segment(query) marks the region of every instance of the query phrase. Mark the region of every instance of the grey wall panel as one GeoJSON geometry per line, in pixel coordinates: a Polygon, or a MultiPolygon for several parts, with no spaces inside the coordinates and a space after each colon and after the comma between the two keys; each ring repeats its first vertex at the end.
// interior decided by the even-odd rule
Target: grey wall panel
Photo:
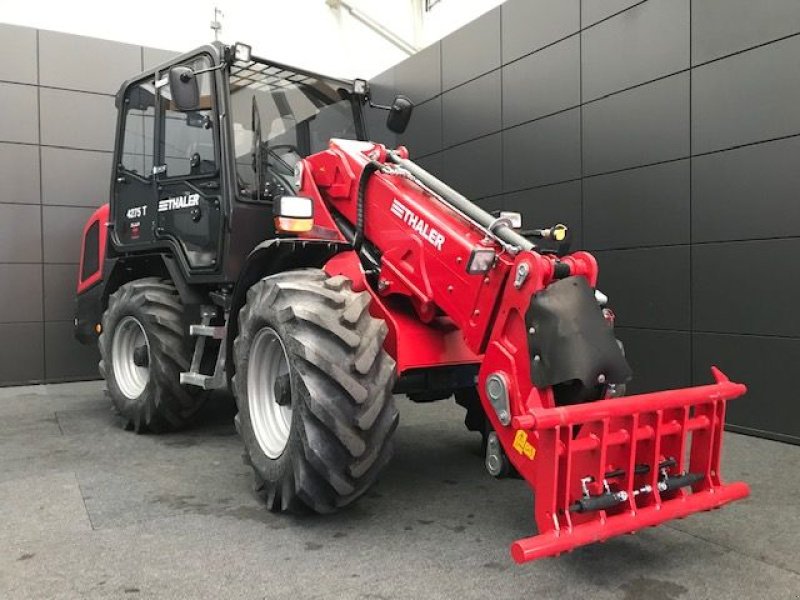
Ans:
{"type": "Polygon", "coordinates": [[[580,39],[576,34],[564,40],[505,66],[503,70],[502,95],[503,107],[503,126],[508,127],[579,105],[581,101],[580,90],[580,39]]]}
{"type": "Polygon", "coordinates": [[[0,143],[0,202],[39,204],[40,198],[39,147],[34,145],[0,143]]]}
{"type": "Polygon", "coordinates": [[[584,191],[585,244],[588,249],[604,249],[677,244],[687,244],[690,240],[690,171],[689,159],[633,169],[611,174],[585,178],[584,191]]]}
{"type": "MultiPolygon", "coordinates": [[[[408,146],[411,157],[430,154],[442,150],[442,97],[436,97],[416,107],[406,132],[398,137],[398,143],[408,146]]],[[[384,120],[386,114],[384,111],[384,120]]]]}
{"type": "Polygon", "coordinates": [[[37,29],[5,24],[0,24],[0,56],[4,56],[4,60],[0,61],[0,80],[9,82],[37,84],[37,29]]]}
{"type": "Polygon", "coordinates": [[[582,86],[583,100],[588,101],[628,87],[668,75],[689,67],[689,38],[690,34],[689,13],[689,0],[650,0],[625,12],[623,16],[607,20],[583,32],[582,47],[582,86]]]}
{"type": "Polygon", "coordinates": [[[0,346],[0,386],[28,383],[34,381],[40,381],[44,379],[44,363],[43,322],[21,323],[0,324],[0,338],[3,342],[0,346]]]}
{"type": "Polygon", "coordinates": [[[647,0],[581,0],[581,14],[582,26],[586,27],[591,25],[636,5],[646,1],[647,0]]]}
{"type": "Polygon", "coordinates": [[[77,343],[72,334],[72,321],[67,321],[45,322],[45,373],[47,378],[51,380],[78,379],[99,378],[98,369],[99,355],[96,345],[88,346],[77,343]]]}
{"type": "Polygon", "coordinates": [[[794,0],[726,0],[692,0],[692,63],[697,64],[768,42],[775,39],[800,32],[800,2],[794,0]]]}
{"type": "Polygon", "coordinates": [[[593,174],[684,157],[689,154],[689,73],[681,73],[583,106],[583,146],[584,174],[593,174]]]}
{"type": "Polygon", "coordinates": [[[110,180],[112,171],[112,153],[47,147],[42,147],[42,202],[46,204],[95,207],[109,201],[110,180]]]}
{"type": "Polygon", "coordinates": [[[578,108],[503,131],[504,181],[504,191],[511,191],[558,182],[580,177],[581,173],[580,140],[580,112],[578,108]]]}
{"type": "Polygon", "coordinates": [[[501,63],[500,20],[500,8],[496,8],[483,15],[441,40],[442,81],[443,90],[447,90],[499,67],[501,63]]]}
{"type": "MultiPolygon", "coordinates": [[[[365,115],[365,122],[367,130],[367,138],[371,141],[384,144],[390,147],[394,147],[398,144],[397,135],[389,130],[386,125],[387,112],[382,110],[367,107],[365,115]]],[[[414,117],[411,118],[413,123],[414,117]]]]}
{"type": "Polygon", "coordinates": [[[437,153],[420,158],[415,158],[412,152],[411,159],[423,168],[438,178],[442,179],[445,177],[443,173],[443,158],[442,153],[437,153]]]}
{"type": "MultiPolygon", "coordinates": [[[[368,139],[393,147],[397,145],[397,135],[386,127],[387,112],[383,110],[364,105],[368,139]]],[[[395,69],[391,68],[369,81],[372,102],[379,104],[390,105],[396,93],[395,88],[395,69]]],[[[409,127],[414,127],[419,117],[421,106],[415,106],[414,114],[409,127]]]]}
{"type": "Polygon", "coordinates": [[[26,205],[0,204],[0,263],[31,262],[40,262],[42,258],[41,215],[41,208],[37,205],[26,205]]]}
{"type": "Polygon", "coordinates": [[[575,33],[580,29],[580,7],[579,0],[509,0],[501,6],[502,20],[502,56],[504,64],[575,33]]]}
{"type": "Polygon", "coordinates": [[[690,326],[690,250],[688,246],[672,246],[667,247],[644,248],[625,250],[599,251],[595,253],[600,266],[598,286],[609,298],[610,305],[617,315],[617,323],[623,327],[680,330],[688,330],[690,326]]]}
{"type": "Polygon", "coordinates": [[[405,94],[415,103],[421,103],[441,93],[441,44],[436,42],[410,57],[395,67],[395,82],[397,93],[405,94]]]}
{"type": "Polygon", "coordinates": [[[116,111],[113,97],[89,93],[41,88],[41,110],[42,144],[61,146],[83,149],[112,151],[113,147],[116,122],[116,111]]]}
{"type": "Polygon", "coordinates": [[[67,321],[74,318],[76,286],[79,268],[76,264],[45,264],[43,268],[44,278],[44,318],[48,321],[63,320],[67,321]]]}
{"type": "Polygon", "coordinates": [[[800,442],[800,431],[797,426],[800,421],[800,404],[791,390],[795,390],[797,385],[795,365],[800,364],[800,340],[794,339],[696,333],[693,338],[693,372],[696,383],[708,383],[712,381],[709,371],[711,365],[716,365],[733,380],[747,383],[748,395],[727,404],[726,422],[759,433],[800,442]]]}
{"type": "Polygon", "coordinates": [[[0,123],[0,141],[28,143],[35,144],[39,142],[38,117],[38,88],[34,86],[8,83],[0,83],[0,123]]]}
{"type": "Polygon", "coordinates": [[[170,59],[180,54],[179,52],[169,50],[144,47],[142,50],[142,70],[153,68],[170,59]]]}
{"type": "Polygon", "coordinates": [[[25,322],[40,321],[42,317],[42,267],[37,264],[0,264],[0,322],[25,322]]]}
{"type": "Polygon", "coordinates": [[[691,385],[691,335],[687,332],[653,330],[649,329],[633,329],[622,327],[615,327],[615,334],[623,342],[627,359],[633,371],[633,376],[627,387],[627,393],[631,394],[683,387],[691,385]]]}
{"type": "Polygon", "coordinates": [[[502,191],[501,168],[501,138],[499,133],[451,148],[442,153],[442,178],[452,187],[464,195],[473,199],[495,195],[502,191]]]}
{"type": "Polygon", "coordinates": [[[98,39],[50,31],[39,31],[39,67],[40,85],[110,94],[116,94],[122,81],[137,74],[142,68],[141,47],[98,39]]]}
{"type": "Polygon", "coordinates": [[[800,238],[780,240],[765,240],[694,245],[692,257],[692,288],[695,328],[700,331],[800,337],[800,312],[797,307],[800,294],[800,238]],[[747,286],[747,276],[758,278],[756,284],[747,286]]]}
{"type": "Polygon", "coordinates": [[[800,132],[800,78],[789,75],[797,70],[797,58],[800,54],[800,35],[696,68],[692,73],[692,141],[694,153],[701,153],[782,136],[800,132]]]}
{"type": "Polygon", "coordinates": [[[692,158],[692,177],[693,194],[692,203],[692,231],[695,242],[794,236],[800,234],[800,203],[796,200],[800,187],[800,138],[795,137],[692,158]]]}
{"type": "MultiPolygon", "coordinates": [[[[581,244],[581,181],[575,181],[506,194],[504,194],[503,209],[522,213],[523,229],[543,228],[561,223],[567,225],[572,239],[572,249],[578,249],[581,244]]],[[[545,242],[536,242],[546,248],[551,247],[545,242]]]]}
{"type": "Polygon", "coordinates": [[[497,211],[505,209],[505,200],[504,196],[500,195],[501,196],[493,196],[488,198],[484,198],[477,201],[477,204],[485,210],[489,212],[497,211]]]}
{"type": "Polygon", "coordinates": [[[81,231],[93,207],[108,200],[116,112],[113,95],[123,80],[141,71],[144,57],[150,64],[168,59],[171,52],[0,24],[0,51],[6,58],[0,68],[0,266],[0,385],[98,376],[96,348],[85,348],[73,340],[72,323],[81,231]]]}
{"type": "Polygon", "coordinates": [[[501,98],[500,71],[494,71],[455,89],[444,93],[442,97],[442,116],[443,142],[445,147],[450,146],[491,133],[499,131],[501,127],[501,98]]]}
{"type": "Polygon", "coordinates": [[[80,259],[80,244],[81,234],[86,221],[95,209],[89,208],[50,206],[44,206],[42,217],[44,241],[44,263],[78,263],[80,259]]]}

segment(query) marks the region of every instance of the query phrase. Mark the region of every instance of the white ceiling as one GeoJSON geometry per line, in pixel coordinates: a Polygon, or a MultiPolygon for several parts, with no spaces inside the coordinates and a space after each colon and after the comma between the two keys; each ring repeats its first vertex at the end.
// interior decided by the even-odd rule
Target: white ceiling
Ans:
{"type": "MultiPolygon", "coordinates": [[[[0,21],[9,23],[179,51],[186,51],[214,38],[210,26],[216,5],[223,11],[221,40],[228,42],[241,41],[251,44],[258,55],[332,75],[369,78],[405,58],[406,54],[342,10],[334,11],[322,0],[145,0],[121,2],[104,0],[42,0],[36,1],[6,0],[0,9],[0,21]]],[[[417,47],[424,47],[499,4],[503,0],[441,0],[422,20],[415,31],[413,0],[349,0],[351,4],[417,47]]]]}

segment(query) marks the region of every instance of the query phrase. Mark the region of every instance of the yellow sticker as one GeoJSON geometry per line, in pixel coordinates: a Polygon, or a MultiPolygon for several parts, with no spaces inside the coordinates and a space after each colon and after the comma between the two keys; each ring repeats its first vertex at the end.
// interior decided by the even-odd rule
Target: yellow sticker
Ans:
{"type": "Polygon", "coordinates": [[[522,455],[526,456],[531,460],[535,459],[536,449],[528,441],[527,433],[523,430],[518,430],[514,437],[513,448],[522,455]]]}

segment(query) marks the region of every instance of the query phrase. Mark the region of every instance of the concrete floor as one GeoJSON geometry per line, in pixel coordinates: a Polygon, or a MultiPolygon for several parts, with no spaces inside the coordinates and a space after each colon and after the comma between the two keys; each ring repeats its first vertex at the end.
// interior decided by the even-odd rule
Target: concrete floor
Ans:
{"type": "Polygon", "coordinates": [[[120,429],[98,382],[77,384],[0,389],[0,599],[13,598],[498,598],[656,600],[715,598],[800,598],[800,486],[797,481],[800,448],[728,433],[724,462],[728,479],[743,478],[753,485],[753,498],[723,509],[585,548],[562,557],[516,566],[508,556],[508,543],[532,532],[531,497],[521,480],[495,481],[483,472],[476,436],[463,430],[461,409],[449,402],[418,406],[399,398],[401,417],[395,460],[373,491],[351,508],[335,516],[295,518],[267,513],[251,493],[251,473],[240,461],[241,447],[233,428],[231,400],[214,397],[192,431],[165,436],[137,436],[120,429]]]}

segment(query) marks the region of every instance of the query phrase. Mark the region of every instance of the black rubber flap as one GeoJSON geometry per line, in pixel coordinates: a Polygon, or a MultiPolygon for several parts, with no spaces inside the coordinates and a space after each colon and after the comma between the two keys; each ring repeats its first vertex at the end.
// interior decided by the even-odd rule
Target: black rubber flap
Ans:
{"type": "Polygon", "coordinates": [[[545,388],[555,384],[578,380],[587,388],[598,384],[598,377],[604,374],[606,383],[623,383],[630,379],[632,372],[615,338],[613,330],[606,321],[591,289],[584,277],[572,276],[553,283],[532,298],[526,316],[531,362],[532,381],[537,388],[545,388]]]}

